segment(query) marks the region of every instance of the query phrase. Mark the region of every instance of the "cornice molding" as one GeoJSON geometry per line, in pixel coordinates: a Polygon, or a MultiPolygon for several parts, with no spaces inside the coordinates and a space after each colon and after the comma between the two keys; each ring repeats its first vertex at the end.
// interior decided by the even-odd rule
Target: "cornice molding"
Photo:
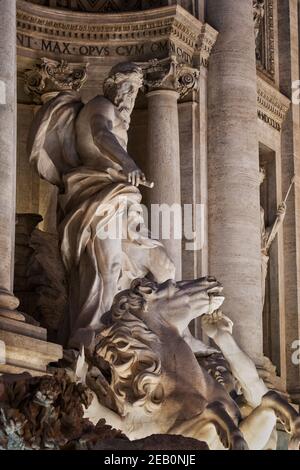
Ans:
{"type": "Polygon", "coordinates": [[[265,122],[278,131],[281,131],[282,125],[288,111],[290,104],[290,100],[285,96],[282,93],[260,76],[257,76],[257,93],[258,115],[259,119],[265,122]]]}
{"type": "Polygon", "coordinates": [[[207,23],[204,23],[201,29],[201,32],[198,38],[196,45],[196,53],[198,53],[200,58],[200,65],[205,65],[203,66],[208,67],[209,58],[213,48],[215,44],[219,33],[207,23]]]}
{"type": "Polygon", "coordinates": [[[204,24],[179,5],[174,5],[141,11],[107,14],[90,13],[70,11],[67,16],[65,11],[29,3],[22,0],[17,0],[17,40],[19,56],[26,56],[34,59],[46,57],[53,60],[73,62],[87,61],[92,63],[94,59],[102,58],[109,64],[125,60],[142,61],[156,59],[160,60],[168,57],[175,56],[179,63],[207,67],[210,53],[218,34],[209,24],[204,24]]]}
{"type": "Polygon", "coordinates": [[[184,9],[177,5],[164,7],[137,12],[131,12],[108,14],[99,14],[68,11],[68,15],[62,10],[49,8],[17,0],[17,27],[19,32],[41,38],[58,41],[68,41],[85,43],[138,42],[142,42],[168,36],[173,38],[184,44],[190,51],[194,51],[201,29],[202,23],[195,18],[184,9]]]}

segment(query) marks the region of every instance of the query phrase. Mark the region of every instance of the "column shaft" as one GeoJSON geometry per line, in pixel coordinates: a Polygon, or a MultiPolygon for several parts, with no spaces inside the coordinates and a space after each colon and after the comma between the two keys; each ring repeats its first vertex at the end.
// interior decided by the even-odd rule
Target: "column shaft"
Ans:
{"type": "Polygon", "coordinates": [[[207,22],[219,32],[218,40],[211,55],[208,79],[208,172],[209,224],[209,260],[210,273],[215,276],[223,283],[225,296],[224,313],[228,314],[234,322],[234,334],[243,349],[256,360],[262,353],[261,261],[260,248],[259,163],[257,137],[257,105],[255,47],[252,5],[252,0],[207,0],[207,22]]]}
{"type": "Polygon", "coordinates": [[[283,228],[284,253],[285,305],[285,337],[286,359],[286,385],[293,402],[300,403],[300,365],[293,358],[300,336],[300,273],[299,269],[300,263],[300,227],[299,223],[300,179],[300,135],[299,130],[300,126],[299,105],[292,100],[293,84],[299,80],[299,23],[298,2],[294,0],[282,0],[278,2],[279,46],[279,82],[282,93],[291,99],[291,104],[282,128],[281,154],[283,193],[288,189],[292,177],[296,175],[296,183],[287,202],[287,212],[283,228]]]}
{"type": "Polygon", "coordinates": [[[12,295],[13,283],[13,271],[15,220],[15,196],[16,174],[16,2],[9,0],[0,0],[0,9],[1,13],[0,24],[0,82],[1,88],[0,111],[0,251],[1,255],[0,272],[0,308],[4,308],[15,309],[18,305],[18,300],[12,295]]]}
{"type": "MultiPolygon", "coordinates": [[[[148,100],[148,151],[147,178],[155,183],[154,188],[150,191],[149,198],[150,204],[167,204],[172,209],[173,204],[181,205],[180,176],[179,126],[178,119],[178,111],[177,102],[179,95],[175,90],[154,90],[147,94],[148,100]]],[[[181,259],[182,255],[181,240],[172,238],[162,240],[170,257],[176,265],[176,275],[177,279],[181,279],[181,259]]],[[[174,235],[174,220],[171,213],[171,235],[174,235]]]]}

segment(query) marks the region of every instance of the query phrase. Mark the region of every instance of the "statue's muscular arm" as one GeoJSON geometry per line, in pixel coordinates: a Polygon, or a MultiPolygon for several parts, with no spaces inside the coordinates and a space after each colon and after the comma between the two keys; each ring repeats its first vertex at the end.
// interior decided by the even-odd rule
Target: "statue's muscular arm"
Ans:
{"type": "Polygon", "coordinates": [[[129,175],[132,172],[140,170],[134,161],[120,144],[116,136],[113,131],[116,120],[114,106],[107,100],[102,100],[100,110],[99,108],[92,114],[90,123],[93,137],[94,143],[99,149],[103,153],[109,157],[113,161],[120,166],[120,170],[122,170],[125,175],[129,175]]]}

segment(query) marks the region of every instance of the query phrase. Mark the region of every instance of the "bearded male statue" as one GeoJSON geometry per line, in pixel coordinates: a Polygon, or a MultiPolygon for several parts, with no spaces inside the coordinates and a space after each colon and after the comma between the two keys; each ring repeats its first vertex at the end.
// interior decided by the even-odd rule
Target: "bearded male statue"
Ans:
{"type": "Polygon", "coordinates": [[[95,332],[99,328],[101,315],[110,309],[115,294],[126,287],[134,278],[151,272],[153,278],[161,282],[174,277],[174,267],[160,243],[150,239],[142,218],[141,195],[138,187],[141,182],[145,184],[145,176],[127,152],[127,133],[137,94],[143,83],[143,73],[139,66],[130,62],[114,66],[104,84],[104,96],[99,95],[84,105],[75,92],[62,92],[42,107],[35,117],[28,143],[30,159],[41,177],[59,188],[58,205],[58,229],[62,257],[69,285],[68,313],[61,328],[61,342],[70,348],[91,347],[95,332]],[[139,233],[133,229],[140,225],[139,233]],[[111,229],[116,227],[118,233],[111,229]]]}
{"type": "MultiPolygon", "coordinates": [[[[137,94],[143,83],[143,70],[135,63],[122,63],[113,67],[104,83],[104,96],[99,95],[84,105],[75,92],[63,92],[44,105],[37,114],[32,127],[28,145],[30,160],[35,166],[40,176],[59,188],[58,205],[58,230],[62,257],[67,276],[69,291],[68,312],[60,329],[61,336],[60,340],[66,347],[78,349],[83,345],[92,349],[95,334],[101,326],[101,316],[110,309],[116,292],[129,288],[133,279],[150,274],[158,284],[175,278],[175,268],[160,242],[150,239],[142,214],[140,184],[147,185],[145,176],[127,151],[128,129],[137,94]]],[[[191,341],[194,351],[211,352],[204,344],[185,333],[186,338],[191,341]]]]}

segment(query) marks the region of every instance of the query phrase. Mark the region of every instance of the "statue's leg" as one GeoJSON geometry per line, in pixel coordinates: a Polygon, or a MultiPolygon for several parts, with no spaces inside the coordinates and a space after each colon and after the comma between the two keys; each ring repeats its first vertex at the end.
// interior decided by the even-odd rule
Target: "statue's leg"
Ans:
{"type": "Polygon", "coordinates": [[[78,269],[71,273],[70,300],[70,328],[69,347],[78,348],[83,344],[87,348],[92,347],[95,333],[101,326],[101,316],[110,309],[114,298],[117,292],[118,281],[120,274],[122,258],[121,240],[117,239],[100,239],[96,236],[91,236],[80,258],[78,269]]]}
{"type": "Polygon", "coordinates": [[[300,416],[297,412],[278,392],[274,391],[269,391],[263,398],[262,402],[262,406],[268,408],[273,409],[277,416],[284,426],[287,433],[291,435],[289,446],[289,450],[300,450],[300,416]]]}
{"type": "Polygon", "coordinates": [[[191,437],[207,443],[207,444],[211,450],[222,450],[226,449],[237,450],[247,450],[248,448],[247,444],[241,432],[230,416],[221,402],[214,402],[209,404],[201,414],[195,417],[178,424],[177,422],[174,427],[169,430],[169,434],[180,434],[186,437],[191,437]]]}
{"type": "Polygon", "coordinates": [[[274,428],[269,439],[267,443],[264,447],[263,450],[275,450],[277,449],[278,435],[276,427],[274,427],[274,428]]]}
{"type": "Polygon", "coordinates": [[[102,297],[101,308],[103,314],[110,309],[114,298],[118,291],[118,281],[121,273],[122,265],[122,240],[118,238],[112,239],[106,238],[108,239],[95,241],[95,253],[97,261],[98,271],[99,275],[102,280],[102,297]]]}
{"type": "MultiPolygon", "coordinates": [[[[216,429],[218,437],[224,447],[233,450],[247,450],[248,446],[246,441],[242,433],[226,410],[224,406],[221,402],[213,402],[207,406],[202,415],[204,421],[213,423],[216,429]]],[[[220,448],[216,441],[211,445],[211,449],[220,448]]]]}
{"type": "Polygon", "coordinates": [[[266,447],[271,437],[273,431],[276,425],[277,418],[282,422],[287,432],[292,435],[289,447],[290,449],[299,450],[300,440],[300,417],[294,408],[276,391],[269,391],[264,396],[260,405],[241,423],[240,428],[251,450],[261,450],[266,447]]]}
{"type": "Polygon", "coordinates": [[[267,445],[270,440],[270,438],[276,425],[277,420],[276,415],[272,409],[265,408],[261,405],[254,410],[253,410],[251,414],[241,422],[240,426],[239,426],[246,440],[250,450],[263,450],[267,445]]]}

